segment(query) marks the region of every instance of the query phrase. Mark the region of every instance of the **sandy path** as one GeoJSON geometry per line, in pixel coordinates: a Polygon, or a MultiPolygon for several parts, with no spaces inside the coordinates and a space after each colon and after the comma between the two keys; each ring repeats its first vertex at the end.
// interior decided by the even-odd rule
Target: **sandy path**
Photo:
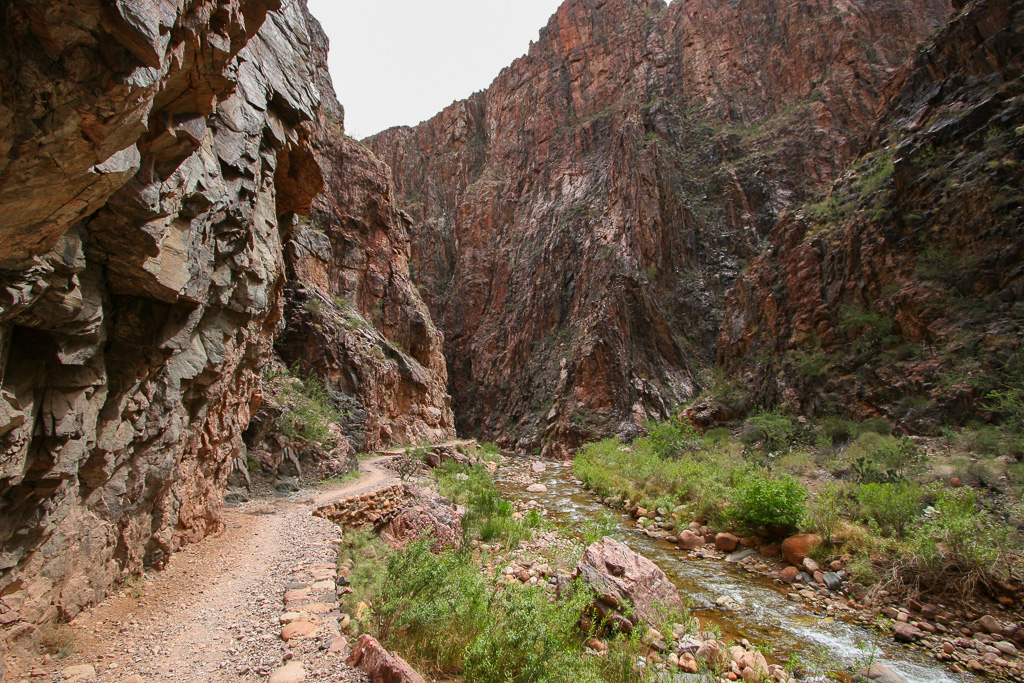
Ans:
{"type": "Polygon", "coordinates": [[[392,472],[379,466],[382,457],[360,463],[361,478],[329,488],[305,489],[288,498],[255,500],[224,512],[225,532],[175,553],[163,571],[149,572],[144,580],[80,615],[71,624],[74,648],[66,658],[32,662],[34,681],[60,681],[65,667],[84,664],[94,666],[99,681],[120,683],[135,674],[145,682],[262,682],[287,659],[303,661],[309,682],[363,680],[358,672],[350,671],[339,655],[329,652],[331,614],[326,615],[318,635],[284,644],[281,637],[282,594],[302,581],[309,584],[334,567],[337,555],[332,542],[340,536],[335,525],[310,514],[315,508],[338,498],[379,490],[400,481],[392,472]]]}

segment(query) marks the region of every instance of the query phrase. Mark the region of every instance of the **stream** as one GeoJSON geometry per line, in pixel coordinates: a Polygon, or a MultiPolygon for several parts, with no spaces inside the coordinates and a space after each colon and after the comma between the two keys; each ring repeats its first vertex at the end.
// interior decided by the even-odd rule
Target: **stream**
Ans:
{"type": "Polygon", "coordinates": [[[793,651],[805,661],[835,661],[847,667],[865,663],[874,654],[873,661],[887,665],[913,683],[963,683],[985,680],[969,674],[958,674],[914,649],[902,647],[871,630],[839,620],[816,615],[801,604],[787,599],[786,591],[767,578],[749,574],[734,565],[711,559],[691,559],[673,544],[651,538],[635,529],[633,519],[625,513],[607,508],[597,498],[575,482],[570,463],[546,462],[546,472],[533,473],[531,482],[547,485],[546,493],[526,493],[522,478],[524,459],[506,456],[505,462],[496,473],[497,487],[509,499],[534,500],[548,509],[548,517],[569,524],[581,524],[602,514],[610,515],[618,521],[618,538],[635,551],[653,561],[668,575],[701,622],[716,624],[725,640],[746,638],[753,644],[774,653],[782,662],[793,651]],[[724,611],[716,607],[715,600],[722,596],[738,597],[747,605],[745,610],[736,612],[724,611]]]}

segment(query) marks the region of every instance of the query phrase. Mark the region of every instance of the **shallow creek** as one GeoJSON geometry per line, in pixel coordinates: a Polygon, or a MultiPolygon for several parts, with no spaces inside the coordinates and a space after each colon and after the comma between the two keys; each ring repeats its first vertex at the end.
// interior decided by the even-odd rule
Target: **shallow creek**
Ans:
{"type": "Polygon", "coordinates": [[[869,629],[816,615],[800,604],[787,599],[785,590],[766,578],[750,574],[726,562],[708,559],[690,559],[672,543],[650,538],[635,529],[632,518],[625,514],[608,508],[575,481],[570,463],[548,463],[546,472],[532,474],[530,483],[541,483],[547,486],[547,493],[526,493],[523,481],[523,461],[506,457],[505,463],[496,474],[498,488],[509,498],[536,501],[547,509],[549,517],[564,522],[581,524],[604,513],[613,515],[619,522],[620,540],[658,565],[676,585],[702,623],[716,623],[725,640],[746,638],[754,645],[768,648],[783,660],[793,651],[807,661],[823,655],[848,667],[866,661],[874,650],[874,661],[884,663],[913,683],[962,683],[984,680],[969,674],[956,674],[916,650],[900,647],[869,629]],[[715,600],[723,595],[742,599],[747,609],[737,612],[722,611],[715,606],[715,600]]]}

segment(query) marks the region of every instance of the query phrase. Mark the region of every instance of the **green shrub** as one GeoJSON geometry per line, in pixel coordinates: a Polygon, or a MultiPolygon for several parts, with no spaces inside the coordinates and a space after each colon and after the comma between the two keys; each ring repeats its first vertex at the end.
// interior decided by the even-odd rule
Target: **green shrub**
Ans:
{"type": "Polygon", "coordinates": [[[512,587],[497,593],[491,599],[487,612],[490,617],[465,651],[463,673],[466,680],[484,683],[518,683],[578,681],[602,681],[596,662],[585,657],[580,646],[581,636],[576,627],[585,607],[590,601],[590,593],[578,584],[572,598],[550,602],[546,591],[539,587],[512,587]]]}
{"type": "Polygon", "coordinates": [[[738,487],[732,509],[732,513],[738,521],[752,530],[761,526],[790,528],[798,526],[805,512],[806,487],[790,476],[774,477],[764,476],[750,479],[738,487]]]}
{"type": "Polygon", "coordinates": [[[922,452],[909,438],[884,436],[873,431],[862,433],[850,447],[848,454],[855,479],[861,483],[874,483],[893,482],[901,480],[921,462],[922,452]]]}
{"type": "Polygon", "coordinates": [[[430,540],[423,540],[391,555],[371,618],[374,631],[385,645],[429,663],[444,672],[456,672],[460,669],[463,652],[480,632],[488,627],[488,586],[469,556],[448,551],[437,555],[430,552],[430,540]]]}
{"type": "Polygon", "coordinates": [[[792,419],[788,416],[776,411],[769,412],[761,411],[745,420],[739,439],[741,442],[749,446],[760,442],[766,451],[777,452],[788,448],[792,445],[796,432],[792,419]]]}
{"type": "Polygon", "coordinates": [[[842,491],[835,484],[828,484],[812,498],[807,508],[804,521],[804,526],[818,534],[826,543],[830,543],[841,520],[843,511],[842,500],[842,491]]]}
{"type": "Polygon", "coordinates": [[[990,392],[987,397],[988,401],[986,407],[991,410],[1000,413],[1003,417],[1006,428],[1017,435],[1024,436],[1024,382],[1018,380],[1000,390],[990,392]]]}
{"type": "Polygon", "coordinates": [[[320,380],[312,376],[303,379],[297,376],[297,367],[285,375],[283,383],[276,391],[276,397],[285,409],[278,419],[278,427],[283,434],[293,439],[301,439],[326,451],[330,450],[337,445],[337,438],[330,429],[331,424],[343,423],[347,418],[347,414],[339,410],[334,404],[320,380]]]}
{"type": "Polygon", "coordinates": [[[1000,523],[981,507],[973,490],[963,488],[943,492],[935,504],[936,512],[913,534],[897,566],[899,578],[906,584],[921,584],[938,593],[952,590],[961,595],[972,593],[978,585],[991,585],[1006,578],[1009,569],[1005,560],[1011,549],[1011,529],[1000,523]]]}
{"type": "Polygon", "coordinates": [[[867,483],[860,487],[856,494],[859,518],[876,528],[884,534],[904,537],[907,531],[919,515],[924,505],[923,492],[920,486],[914,483],[867,483]]]}
{"type": "Polygon", "coordinates": [[[686,453],[692,453],[699,448],[698,434],[692,424],[688,422],[673,419],[669,421],[648,424],[648,441],[657,457],[669,458],[677,458],[686,453]]]}

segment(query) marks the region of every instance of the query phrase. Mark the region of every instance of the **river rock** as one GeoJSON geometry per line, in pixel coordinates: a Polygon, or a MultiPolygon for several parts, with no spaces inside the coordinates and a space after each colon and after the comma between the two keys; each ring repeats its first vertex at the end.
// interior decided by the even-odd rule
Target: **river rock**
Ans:
{"type": "Polygon", "coordinates": [[[896,622],[894,625],[894,639],[899,642],[910,643],[915,643],[926,635],[918,628],[908,623],[902,622],[896,622]]]}
{"type": "Polygon", "coordinates": [[[531,464],[531,470],[535,473],[542,473],[546,471],[547,467],[545,463],[541,462],[535,462],[531,464]]]}
{"type": "Polygon", "coordinates": [[[737,548],[739,541],[737,537],[730,533],[718,533],[715,538],[715,546],[716,548],[725,552],[732,552],[737,548]]]}
{"type": "Polygon", "coordinates": [[[779,578],[785,583],[790,584],[794,583],[800,574],[799,570],[794,566],[789,566],[780,571],[779,578]]]}
{"type": "Polygon", "coordinates": [[[626,622],[633,625],[641,621],[651,626],[660,623],[659,607],[674,612],[683,611],[683,603],[676,588],[658,566],[611,537],[606,537],[588,546],[577,567],[577,572],[599,597],[595,606],[602,613],[610,609],[619,612],[628,604],[632,610],[628,618],[615,620],[619,627],[630,630],[626,622]]]}
{"type": "Polygon", "coordinates": [[[66,683],[89,683],[97,680],[97,676],[95,668],[91,665],[77,665],[67,667],[62,670],[62,674],[66,683]]]}
{"type": "Polygon", "coordinates": [[[546,485],[537,483],[539,484],[533,484],[527,487],[526,490],[529,493],[544,493],[548,491],[546,485]]]}
{"type": "Polygon", "coordinates": [[[868,667],[861,669],[854,678],[855,683],[908,683],[905,678],[884,664],[875,663],[868,667]]]}
{"type": "Polygon", "coordinates": [[[788,538],[784,540],[781,546],[781,552],[785,560],[796,567],[800,567],[803,562],[814,548],[821,544],[821,538],[813,534],[800,534],[788,538]]]}
{"type": "Polygon", "coordinates": [[[403,659],[395,653],[389,653],[378,641],[368,634],[363,634],[358,639],[347,662],[368,674],[371,683],[425,683],[424,679],[403,659]]]}
{"type": "Polygon", "coordinates": [[[684,549],[691,550],[702,547],[706,544],[705,539],[689,530],[683,530],[678,537],[678,544],[684,549]]]}
{"type": "Polygon", "coordinates": [[[834,572],[827,572],[823,574],[823,583],[827,586],[830,591],[836,592],[841,590],[842,586],[842,581],[839,575],[834,572]]]}
{"type": "Polygon", "coordinates": [[[990,634],[1001,634],[1002,630],[1002,626],[1000,622],[990,615],[984,615],[974,623],[975,627],[978,631],[990,634]]]}

